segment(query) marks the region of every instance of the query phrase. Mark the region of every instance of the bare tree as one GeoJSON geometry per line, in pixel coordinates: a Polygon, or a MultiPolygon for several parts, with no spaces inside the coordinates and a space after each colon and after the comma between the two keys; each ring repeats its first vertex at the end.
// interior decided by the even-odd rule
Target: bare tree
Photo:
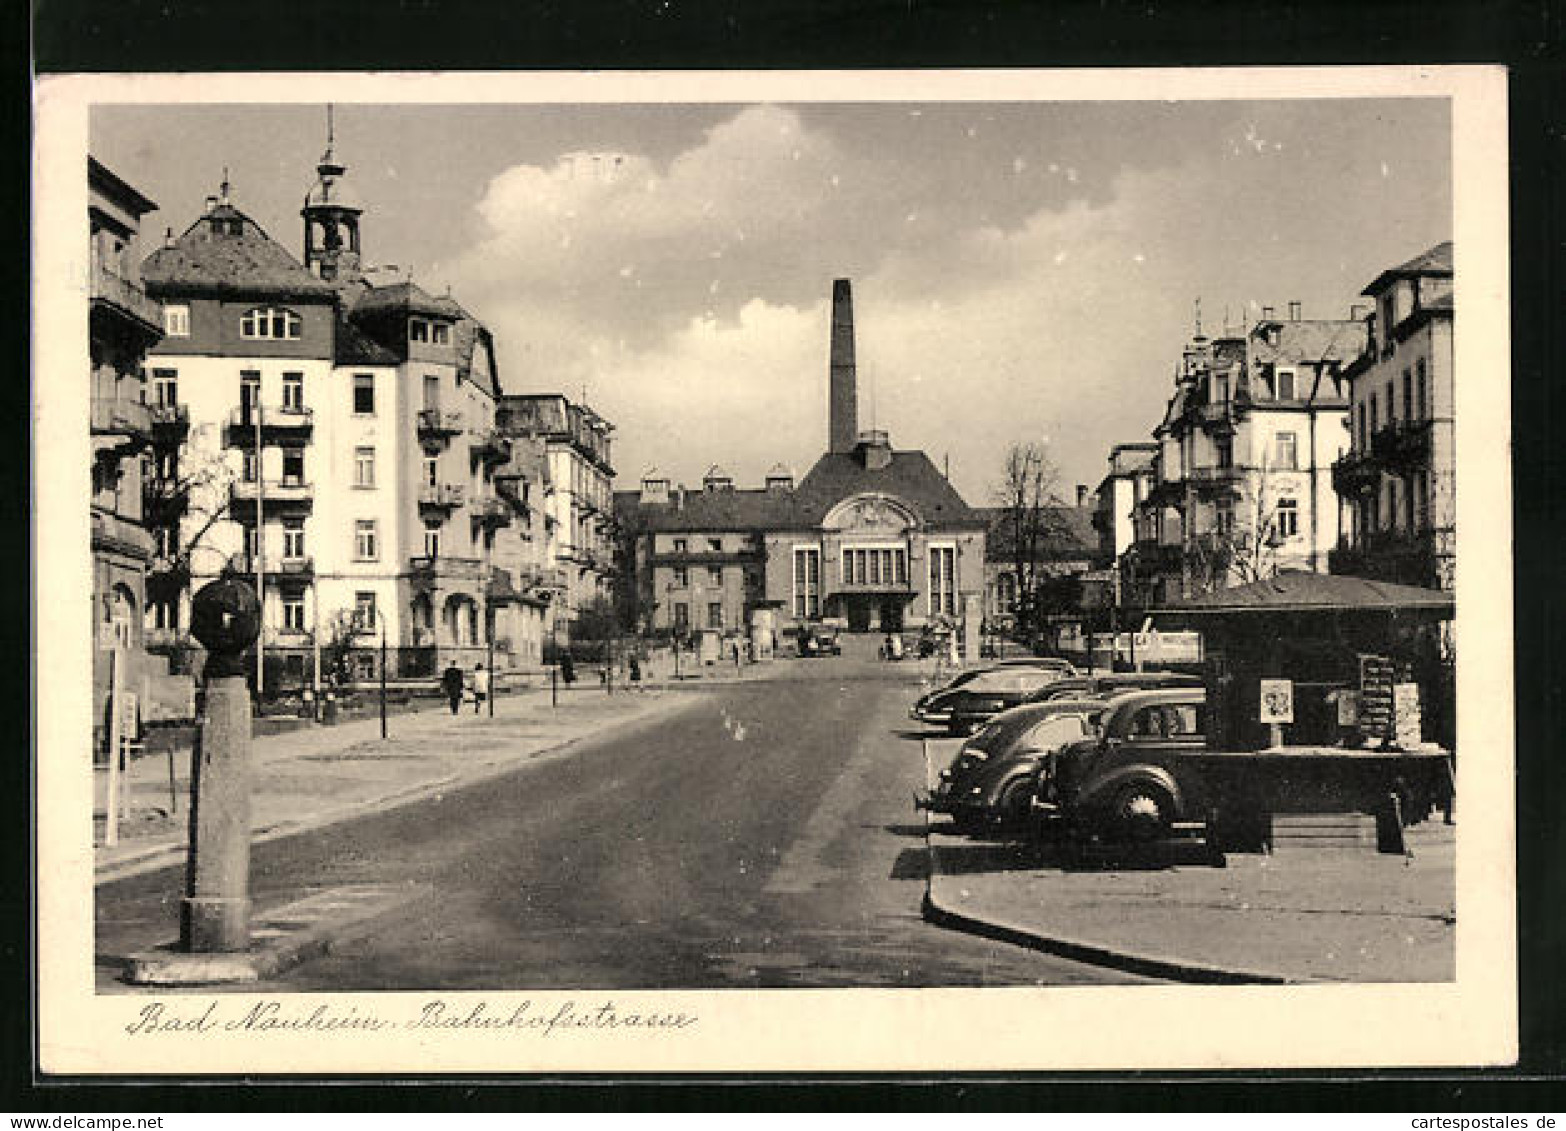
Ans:
{"type": "Polygon", "coordinates": [[[992,491],[1001,513],[1000,525],[1007,562],[1013,569],[1016,583],[1018,625],[1030,628],[1036,627],[1043,552],[1048,541],[1060,534],[1062,527],[1055,509],[1061,505],[1056,490],[1061,475],[1042,443],[1030,442],[1013,444],[1006,453],[1001,478],[992,491]]]}
{"type": "Polygon", "coordinates": [[[1243,585],[1273,576],[1278,572],[1278,548],[1281,543],[1280,508],[1274,494],[1269,469],[1264,465],[1254,480],[1252,490],[1240,492],[1228,526],[1201,533],[1188,540],[1186,551],[1188,590],[1191,595],[1235,585],[1243,585]]]}

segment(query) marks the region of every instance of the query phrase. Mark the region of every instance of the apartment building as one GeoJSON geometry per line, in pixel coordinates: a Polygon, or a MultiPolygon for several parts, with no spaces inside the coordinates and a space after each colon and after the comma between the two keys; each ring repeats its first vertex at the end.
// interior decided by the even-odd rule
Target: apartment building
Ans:
{"type": "Polygon", "coordinates": [[[374,676],[383,636],[394,675],[424,676],[453,661],[469,667],[488,656],[493,626],[504,625],[506,643],[497,662],[512,665],[538,654],[542,619],[522,610],[542,608],[548,597],[518,586],[501,559],[517,562],[527,555],[501,538],[519,518],[519,487],[541,469],[513,459],[509,442],[493,428],[500,386],[491,333],[448,294],[435,297],[406,277],[377,281],[378,270],[363,265],[358,204],[329,143],[302,209],[304,261],[297,259],[232,202],[227,183],[185,232],[148,257],[142,268],[149,293],[163,302],[164,337],[146,360],[156,412],[179,422],[180,441],[159,460],[159,581],[148,622],[180,639],[189,625],[189,595],[208,580],[230,572],[251,579],[261,593],[267,687],[313,680],[320,649],[347,650],[350,679],[374,676]]]}
{"type": "Polygon", "coordinates": [[[1450,590],[1454,585],[1456,547],[1453,349],[1453,244],[1448,240],[1381,274],[1362,292],[1373,301],[1363,352],[1344,369],[1351,388],[1351,448],[1333,465],[1332,480],[1344,507],[1343,537],[1331,557],[1332,572],[1450,590]]]}
{"type": "Polygon", "coordinates": [[[497,409],[497,428],[511,442],[526,441],[539,451],[547,472],[540,505],[546,526],[541,563],[548,586],[557,596],[551,611],[550,632],[555,643],[566,643],[585,610],[613,600],[616,571],[616,534],[613,498],[612,425],[592,409],[558,394],[504,395],[497,409]]]}
{"type": "Polygon", "coordinates": [[[1125,560],[1132,603],[1150,603],[1259,579],[1287,568],[1324,572],[1339,533],[1339,512],[1330,474],[1331,465],[1348,446],[1348,384],[1343,370],[1363,349],[1365,329],[1360,319],[1305,319],[1299,303],[1289,303],[1288,318],[1275,318],[1270,307],[1246,334],[1209,340],[1198,332],[1183,352],[1164,417],[1155,430],[1154,478],[1138,509],[1137,535],[1125,560]]]}
{"type": "Polygon", "coordinates": [[[143,621],[146,604],[146,577],[154,546],[143,515],[143,472],[154,437],[154,419],[144,401],[143,356],[162,337],[163,313],[144,291],[135,271],[135,247],[141,218],[157,206],[92,157],[87,158],[89,254],[90,427],[92,452],[90,517],[95,638],[93,654],[94,728],[99,742],[106,731],[111,663],[120,666],[114,675],[121,686],[139,694],[147,669],[143,621]]]}
{"type": "Polygon", "coordinates": [[[1092,525],[1098,536],[1097,562],[1108,565],[1118,562],[1137,539],[1136,518],[1138,507],[1146,497],[1154,478],[1154,460],[1160,447],[1153,443],[1120,443],[1111,448],[1108,458],[1109,471],[1096,489],[1092,525]]]}

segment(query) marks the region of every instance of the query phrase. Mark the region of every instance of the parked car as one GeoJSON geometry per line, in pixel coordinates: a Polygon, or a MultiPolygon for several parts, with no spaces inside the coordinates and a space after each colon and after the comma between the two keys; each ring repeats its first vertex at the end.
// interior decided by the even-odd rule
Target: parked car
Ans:
{"type": "Polygon", "coordinates": [[[841,646],[836,628],[825,625],[804,625],[799,630],[798,643],[799,655],[803,657],[841,654],[841,646]]]}
{"type": "Polygon", "coordinates": [[[1177,762],[1182,756],[1204,752],[1205,689],[1175,688],[1122,693],[1106,704],[1096,736],[1064,746],[1047,759],[1039,775],[1034,809],[1046,823],[1063,824],[1075,835],[1124,840],[1149,840],[1166,834],[1178,823],[1201,811],[1200,798],[1192,796],[1177,762]]]}
{"type": "Polygon", "coordinates": [[[1017,824],[1029,815],[1035,796],[1038,776],[1047,758],[1065,744],[1092,735],[1106,704],[1097,700],[1063,699],[1047,703],[1022,705],[1000,713],[964,743],[949,766],[942,770],[928,797],[916,799],[916,807],[951,816],[958,829],[966,831],[1017,824]]]}
{"type": "Polygon", "coordinates": [[[953,734],[969,734],[1003,710],[1017,706],[1043,687],[1064,677],[1064,673],[1057,668],[1026,665],[1003,665],[978,669],[963,673],[944,688],[921,697],[911,709],[910,716],[923,722],[944,726],[953,734]]]}
{"type": "Polygon", "coordinates": [[[1102,675],[1072,675],[1044,687],[1034,694],[1030,702],[1046,702],[1055,698],[1072,698],[1087,695],[1104,696],[1132,690],[1150,690],[1164,688],[1187,688],[1204,686],[1202,677],[1190,674],[1164,671],[1109,673],[1102,675]]]}

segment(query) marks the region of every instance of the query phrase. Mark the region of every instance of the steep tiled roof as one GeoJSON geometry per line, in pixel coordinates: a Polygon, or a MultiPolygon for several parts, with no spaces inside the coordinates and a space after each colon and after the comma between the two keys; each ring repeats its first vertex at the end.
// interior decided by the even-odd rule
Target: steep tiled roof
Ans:
{"type": "Polygon", "coordinates": [[[347,319],[339,319],[337,325],[335,362],[341,364],[395,365],[400,361],[396,354],[373,340],[347,319]]]}
{"type": "Polygon", "coordinates": [[[447,318],[458,318],[464,316],[461,307],[448,297],[435,298],[410,280],[384,286],[371,286],[364,291],[354,304],[354,314],[377,314],[390,311],[400,313],[422,314],[447,318]]]}
{"type": "Polygon", "coordinates": [[[1169,611],[1210,612],[1270,612],[1345,609],[1417,609],[1450,610],[1455,606],[1452,593],[1350,576],[1330,575],[1291,570],[1280,572],[1273,577],[1239,586],[1222,589],[1170,603],[1169,611]]]}
{"type": "MultiPolygon", "coordinates": [[[[1093,509],[1086,507],[1055,505],[1044,508],[1044,535],[1040,549],[1040,559],[1054,561],[1090,559],[1098,554],[1098,536],[1092,524],[1093,509]]],[[[1002,507],[991,507],[980,509],[988,523],[986,542],[986,556],[992,561],[1005,562],[1013,553],[1013,528],[1010,509],[1002,507]]]]}
{"type": "Polygon", "coordinates": [[[789,492],[761,489],[728,489],[712,491],[684,491],[681,502],[642,504],[639,491],[616,492],[615,503],[617,512],[628,527],[649,532],[687,532],[788,529],[795,526],[793,500],[789,492]]]}
{"type": "Polygon", "coordinates": [[[1377,293],[1396,278],[1424,275],[1435,275],[1450,276],[1453,272],[1453,241],[1444,241],[1402,264],[1383,272],[1360,293],[1367,295],[1377,293]]]}
{"type": "Polygon", "coordinates": [[[286,250],[239,210],[225,203],[197,221],[171,246],[154,251],[142,264],[142,278],[147,291],[154,296],[211,293],[331,299],[336,293],[331,285],[315,277],[286,250]],[[238,222],[239,234],[226,234],[214,228],[238,222]]]}
{"type": "Polygon", "coordinates": [[[888,466],[872,471],[853,453],[827,453],[822,456],[793,491],[797,516],[808,526],[818,526],[837,503],[855,494],[872,492],[890,495],[909,505],[926,524],[939,527],[984,526],[984,518],[966,503],[922,450],[891,451],[888,466]]]}
{"type": "Polygon", "coordinates": [[[1287,364],[1333,361],[1345,364],[1357,357],[1364,349],[1367,329],[1361,320],[1330,320],[1266,321],[1259,323],[1251,335],[1252,361],[1259,363],[1269,362],[1287,364]],[[1268,344],[1267,333],[1274,326],[1278,331],[1277,345],[1268,344]]]}

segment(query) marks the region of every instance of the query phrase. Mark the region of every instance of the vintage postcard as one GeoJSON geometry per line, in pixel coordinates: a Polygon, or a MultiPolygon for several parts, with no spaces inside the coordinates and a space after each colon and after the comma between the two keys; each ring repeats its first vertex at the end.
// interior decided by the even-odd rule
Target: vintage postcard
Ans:
{"type": "Polygon", "coordinates": [[[45,1074],[978,1072],[1503,1065],[1517,1056],[1510,573],[1506,75],[1483,66],[1294,70],[55,76],[36,85],[33,414],[39,1066],[45,1074]]]}

